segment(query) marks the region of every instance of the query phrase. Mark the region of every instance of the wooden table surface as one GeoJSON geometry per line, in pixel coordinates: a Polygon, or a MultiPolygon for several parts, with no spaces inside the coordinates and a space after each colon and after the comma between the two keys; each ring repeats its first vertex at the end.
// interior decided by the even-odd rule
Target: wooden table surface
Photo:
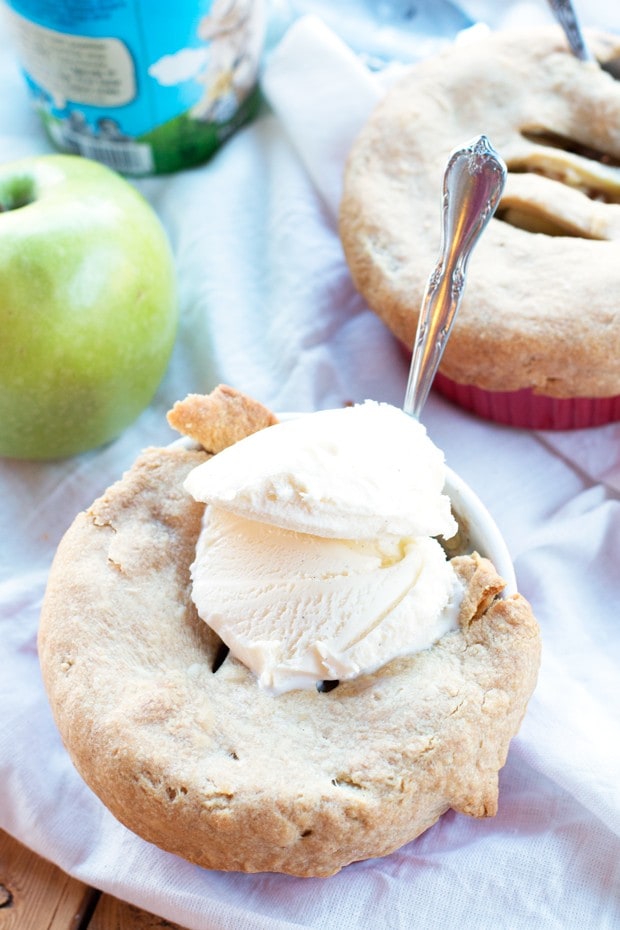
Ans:
{"type": "Polygon", "coordinates": [[[102,893],[68,876],[53,864],[39,857],[5,833],[0,830],[0,930],[185,930],[180,926],[102,893]]]}

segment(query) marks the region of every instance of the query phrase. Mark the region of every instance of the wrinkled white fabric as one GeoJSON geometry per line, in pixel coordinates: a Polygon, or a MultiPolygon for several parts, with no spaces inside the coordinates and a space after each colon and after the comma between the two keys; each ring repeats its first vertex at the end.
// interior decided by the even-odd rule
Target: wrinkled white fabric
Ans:
{"type": "MultiPolygon", "coordinates": [[[[279,410],[313,410],[371,398],[401,404],[409,362],[397,343],[353,291],[334,225],[347,146],[389,79],[389,71],[372,73],[317,18],[298,22],[268,59],[263,83],[269,104],[259,118],[232,138],[210,163],[198,169],[138,183],[168,228],[175,253],[181,292],[182,321],[173,361],[153,403],[118,442],[63,463],[0,462],[0,826],[76,877],[194,930],[270,930],[364,928],[543,928],[611,930],[620,925],[620,423],[576,433],[537,433],[487,424],[432,395],[423,415],[431,436],[445,451],[448,464],[468,481],[494,515],[514,558],[520,590],[530,599],[543,629],[544,654],[539,684],[501,776],[498,816],[481,821],[450,813],[417,840],[385,859],[354,864],[329,880],[303,880],[284,876],[227,874],[199,869],[140,840],[116,822],[74,772],[52,720],[37,667],[36,634],[41,600],[55,546],[76,513],[118,477],[144,446],[173,440],[164,415],[175,399],[225,380],[279,410]]],[[[5,28],[0,33],[0,157],[4,160],[49,150],[36,116],[30,109],[5,28]]],[[[497,4],[474,0],[463,4],[472,18],[497,26],[549,19],[546,3],[497,4]]],[[[582,5],[584,21],[620,29],[618,4],[601,1],[582,5]]],[[[426,54],[436,39],[412,34],[410,42],[426,54]]],[[[389,34],[378,36],[389,50],[389,34]]]]}

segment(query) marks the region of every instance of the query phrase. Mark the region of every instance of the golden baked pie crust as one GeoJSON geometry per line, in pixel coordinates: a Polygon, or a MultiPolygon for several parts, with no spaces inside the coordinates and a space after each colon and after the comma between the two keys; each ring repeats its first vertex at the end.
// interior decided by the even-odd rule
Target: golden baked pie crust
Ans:
{"type": "Polygon", "coordinates": [[[214,671],[220,640],[198,617],[192,602],[189,571],[204,509],[182,489],[185,475],[208,456],[204,451],[174,447],[147,449],[123,478],[77,518],[62,541],[53,564],[41,618],[39,650],[45,684],[60,733],[79,773],[117,818],[141,837],[193,862],[212,869],[285,872],[302,876],[327,876],[352,861],[387,854],[432,825],[449,808],[479,817],[496,813],[499,773],[536,681],[540,648],[538,627],[527,602],[519,595],[503,600],[496,598],[503,584],[488,561],[464,556],[455,562],[468,587],[458,630],[429,649],[327,692],[297,691],[274,697],[259,688],[251,672],[230,656],[214,671]]]}
{"type": "MultiPolygon", "coordinates": [[[[620,315],[617,308],[620,275],[620,169],[608,169],[585,157],[545,144],[543,132],[605,153],[617,162],[620,158],[620,84],[594,64],[584,64],[569,53],[559,29],[550,28],[491,34],[456,44],[440,56],[418,63],[389,90],[355,141],[347,162],[340,214],[340,234],[353,281],[370,306],[407,347],[411,349],[426,282],[439,254],[442,177],[450,152],[484,132],[509,166],[508,179],[500,207],[471,258],[464,298],[440,369],[449,379],[493,391],[511,391],[526,388],[554,397],[596,397],[620,395],[620,315]],[[553,214],[571,233],[559,236],[527,231],[499,218],[505,210],[525,209],[553,214]],[[599,202],[580,188],[604,183],[608,177],[616,202],[599,202]],[[564,172],[564,180],[548,175],[564,172]]],[[[620,55],[620,39],[599,36],[599,45],[608,56],[620,55]]]]}

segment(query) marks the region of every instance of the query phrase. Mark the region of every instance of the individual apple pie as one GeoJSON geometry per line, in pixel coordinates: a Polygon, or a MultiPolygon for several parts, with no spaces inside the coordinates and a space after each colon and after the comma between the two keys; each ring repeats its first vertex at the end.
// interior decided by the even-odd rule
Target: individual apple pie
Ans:
{"type": "MultiPolygon", "coordinates": [[[[413,65],[376,108],[354,144],[347,163],[340,221],[342,242],[354,283],[373,309],[408,348],[412,346],[426,281],[439,253],[441,172],[451,151],[483,131],[508,165],[508,177],[501,203],[471,261],[463,299],[435,386],[452,399],[484,416],[514,425],[541,428],[566,428],[594,425],[620,418],[620,316],[617,298],[620,282],[620,84],[594,62],[581,62],[570,52],[559,28],[476,34],[463,37],[441,55],[413,65]]],[[[602,60],[620,55],[620,38],[598,34],[589,41],[602,60]]]]}
{"type": "Polygon", "coordinates": [[[42,611],[39,641],[41,667],[53,712],[68,752],[85,781],[122,823],[145,839],[208,869],[284,872],[300,876],[327,876],[356,860],[386,855],[431,827],[448,808],[477,817],[494,815],[498,801],[498,775],[536,682],[540,653],[539,629],[525,598],[501,595],[504,583],[489,560],[475,552],[448,559],[439,540],[455,530],[454,514],[443,490],[443,458],[417,422],[388,405],[370,403],[304,416],[305,426],[277,422],[267,409],[226,387],[206,397],[191,396],[174,407],[169,420],[194,439],[146,450],[127,473],[75,521],[58,547],[42,611]],[[416,470],[389,461],[416,446],[416,470]],[[373,473],[385,458],[389,474],[373,473]]]}

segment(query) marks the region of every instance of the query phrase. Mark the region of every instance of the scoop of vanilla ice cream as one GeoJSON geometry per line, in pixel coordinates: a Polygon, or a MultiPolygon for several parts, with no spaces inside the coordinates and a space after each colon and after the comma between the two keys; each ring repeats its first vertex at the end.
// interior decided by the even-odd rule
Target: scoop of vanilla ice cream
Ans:
{"type": "Polygon", "coordinates": [[[361,405],[307,415],[264,429],[212,457],[189,474],[184,485],[196,499],[208,503],[192,569],[193,596],[199,615],[218,633],[234,655],[255,673],[261,685],[275,693],[314,686],[319,680],[343,680],[378,669],[393,658],[426,648],[456,625],[462,587],[435,536],[451,537],[457,529],[444,488],[445,469],[443,457],[420,423],[392,406],[368,401],[361,405]]]}
{"type": "Polygon", "coordinates": [[[368,401],[362,404],[305,415],[259,431],[219,453],[189,474],[185,486],[195,499],[260,522],[325,537],[369,540],[384,534],[400,536],[441,535],[449,538],[457,529],[448,498],[442,494],[445,477],[443,453],[430,441],[423,425],[392,405],[368,401]]]}

